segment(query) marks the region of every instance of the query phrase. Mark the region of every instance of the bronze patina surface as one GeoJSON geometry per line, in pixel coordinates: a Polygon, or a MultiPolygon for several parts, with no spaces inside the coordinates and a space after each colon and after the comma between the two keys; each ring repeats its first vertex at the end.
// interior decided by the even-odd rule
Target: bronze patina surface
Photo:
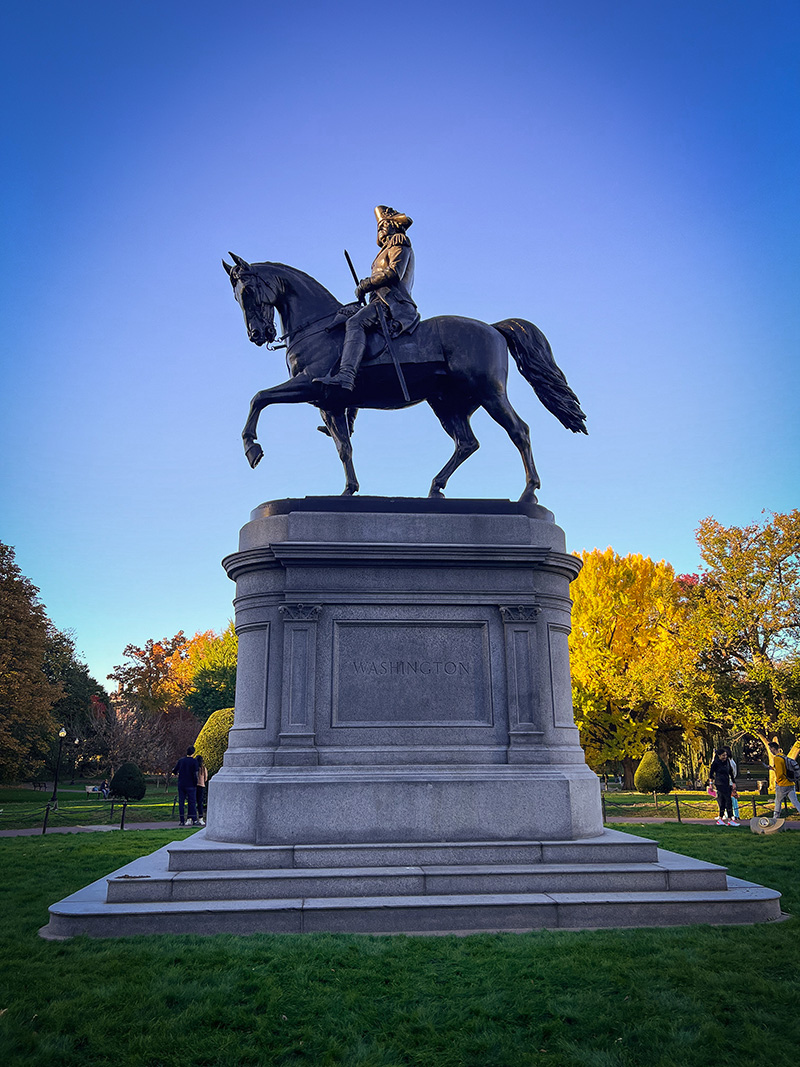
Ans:
{"type": "Polygon", "coordinates": [[[506,393],[509,350],[519,370],[548,410],[571,431],[586,433],[585,414],[554,358],[547,338],[533,323],[518,317],[491,324],[462,316],[439,316],[421,321],[411,294],[415,258],[406,232],[413,220],[383,204],[377,207],[379,253],[368,276],[357,283],[356,302],[344,305],[312,277],[293,267],[271,262],[251,263],[232,253],[233,265],[223,262],[243,313],[249,338],[258,347],[276,341],[275,309],[281,318],[291,379],[254,395],[242,437],[247,458],[253,468],[264,455],[256,437],[259,413],[270,404],[310,403],[321,410],[325,430],[335,443],[346,474],[345,495],[353,495],[359,488],[352,457],[351,433],[358,408],[397,409],[427,401],[455,444],[454,453],[430,484],[429,497],[441,496],[452,473],[480,447],[469,420],[481,406],[506,431],[521,455],[526,481],[520,500],[534,502],[540,483],[532,455],[528,427],[513,408],[506,393]]]}

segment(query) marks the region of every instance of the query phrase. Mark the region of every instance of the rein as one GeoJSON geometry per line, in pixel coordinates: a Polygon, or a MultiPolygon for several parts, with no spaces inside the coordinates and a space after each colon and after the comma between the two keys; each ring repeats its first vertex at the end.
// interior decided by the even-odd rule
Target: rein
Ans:
{"type": "MultiPolygon", "coordinates": [[[[325,326],[307,335],[309,329],[321,322],[328,322],[338,314],[338,309],[296,327],[270,342],[266,344],[266,348],[271,351],[282,349],[288,349],[294,344],[308,336],[312,336],[323,331],[325,326]]],[[[274,295],[270,298],[263,295],[263,287],[267,287],[268,283],[256,271],[251,271],[251,275],[257,283],[259,294],[259,302],[263,309],[264,305],[275,311],[274,295]]]]}
{"type": "MultiPolygon", "coordinates": [[[[281,342],[292,336],[292,341],[284,345],[276,344],[274,347],[290,348],[290,344],[295,343],[300,340],[302,336],[310,327],[322,322],[329,320],[337,315],[339,311],[334,311],[302,325],[291,331],[288,331],[277,340],[281,342]]],[[[312,336],[324,331],[327,327],[322,327],[307,336],[312,336]]]]}

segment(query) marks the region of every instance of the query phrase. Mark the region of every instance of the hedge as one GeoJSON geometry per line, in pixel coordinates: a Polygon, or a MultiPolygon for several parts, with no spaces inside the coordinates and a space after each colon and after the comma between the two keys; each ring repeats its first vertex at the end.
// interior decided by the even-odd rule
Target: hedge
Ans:
{"type": "Polygon", "coordinates": [[[213,776],[222,766],[224,754],[228,746],[228,735],[234,720],[234,708],[227,708],[215,711],[211,714],[202,728],[195,743],[196,753],[202,756],[207,768],[209,777],[213,776]]]}

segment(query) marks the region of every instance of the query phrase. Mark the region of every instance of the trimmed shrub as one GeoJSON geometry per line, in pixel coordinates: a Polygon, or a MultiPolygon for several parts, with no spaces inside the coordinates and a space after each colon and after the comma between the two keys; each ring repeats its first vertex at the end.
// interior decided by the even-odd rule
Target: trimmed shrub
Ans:
{"type": "Polygon", "coordinates": [[[655,751],[648,751],[641,759],[634,776],[634,784],[637,791],[643,793],[669,793],[673,788],[673,781],[668,768],[655,751]]]}
{"type": "Polygon", "coordinates": [[[228,746],[228,740],[229,732],[234,720],[234,708],[228,708],[215,711],[209,717],[203,726],[195,743],[196,754],[202,755],[208,771],[209,778],[215,774],[222,766],[224,754],[228,746]]]}
{"type": "Polygon", "coordinates": [[[133,763],[124,763],[117,771],[110,782],[110,791],[113,796],[122,797],[128,800],[141,800],[146,794],[146,783],[142,771],[133,763]]]}

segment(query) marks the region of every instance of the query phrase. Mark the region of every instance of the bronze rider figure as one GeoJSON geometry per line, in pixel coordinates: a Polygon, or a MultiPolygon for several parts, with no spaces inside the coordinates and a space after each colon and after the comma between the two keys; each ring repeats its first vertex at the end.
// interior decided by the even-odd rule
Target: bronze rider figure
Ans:
{"type": "Polygon", "coordinates": [[[413,219],[387,206],[381,205],[374,208],[378,224],[377,240],[380,250],[372,265],[370,276],[359,281],[356,291],[356,298],[361,304],[366,294],[370,294],[368,303],[364,306],[348,305],[344,344],[338,372],[314,379],[317,383],[353,391],[355,384],[356,376],[365,351],[368,332],[381,328],[377,301],[383,302],[388,327],[394,336],[413,330],[419,322],[419,313],[411,295],[414,276],[415,256],[406,231],[412,224],[413,219]]]}

